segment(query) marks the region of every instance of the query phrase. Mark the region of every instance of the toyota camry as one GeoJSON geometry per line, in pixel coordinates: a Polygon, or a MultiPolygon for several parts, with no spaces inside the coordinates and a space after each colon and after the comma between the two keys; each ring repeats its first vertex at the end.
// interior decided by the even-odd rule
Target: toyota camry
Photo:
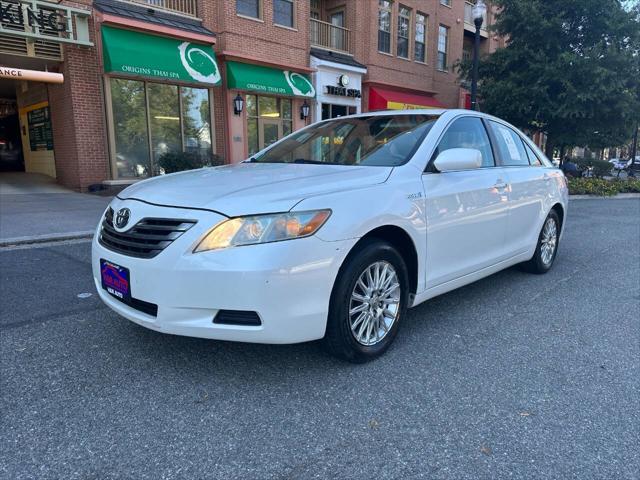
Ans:
{"type": "Polygon", "coordinates": [[[394,340],[408,308],[516,264],[533,273],[545,273],[552,267],[567,216],[568,193],[565,177],[526,136],[505,121],[483,114],[464,110],[414,110],[360,114],[315,123],[284,138],[241,163],[160,176],[131,185],[114,198],[101,219],[92,246],[93,277],[101,299],[116,312],[139,325],[164,333],[233,341],[268,343],[293,343],[322,339],[329,351],[345,360],[363,362],[381,355],[394,340]]]}

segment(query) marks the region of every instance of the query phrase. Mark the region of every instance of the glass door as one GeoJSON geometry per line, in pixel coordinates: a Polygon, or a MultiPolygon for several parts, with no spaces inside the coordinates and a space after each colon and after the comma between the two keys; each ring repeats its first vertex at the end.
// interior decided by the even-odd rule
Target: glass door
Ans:
{"type": "Polygon", "coordinates": [[[282,122],[277,119],[261,118],[259,120],[259,142],[260,150],[276,142],[280,138],[282,137],[282,122]]]}
{"type": "Polygon", "coordinates": [[[180,110],[178,91],[178,87],[175,85],[148,83],[147,89],[148,95],[149,114],[150,140],[152,156],[153,175],[161,173],[168,155],[175,155],[182,151],[181,139],[180,110]]]}
{"type": "Polygon", "coordinates": [[[329,22],[335,27],[341,27],[339,28],[331,28],[331,47],[338,50],[344,50],[345,48],[344,30],[341,28],[344,27],[344,14],[343,10],[338,12],[332,13],[329,17],[329,22]]]}

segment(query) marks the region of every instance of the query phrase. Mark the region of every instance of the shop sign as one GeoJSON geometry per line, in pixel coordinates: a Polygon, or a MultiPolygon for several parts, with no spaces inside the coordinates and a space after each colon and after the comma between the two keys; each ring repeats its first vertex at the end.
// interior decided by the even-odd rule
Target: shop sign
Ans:
{"type": "Polygon", "coordinates": [[[446,108],[438,100],[431,96],[425,95],[421,95],[405,92],[400,92],[376,87],[369,90],[369,111],[389,109],[389,110],[437,109],[446,108]]]}
{"type": "Polygon", "coordinates": [[[0,33],[49,41],[93,46],[89,40],[88,21],[91,11],[35,0],[0,0],[0,33]]]}
{"type": "Polygon", "coordinates": [[[348,97],[357,98],[361,98],[361,91],[357,89],[348,89],[344,87],[338,86],[325,85],[325,93],[327,94],[348,97]]]}
{"type": "Polygon", "coordinates": [[[355,98],[361,98],[361,91],[357,89],[347,88],[350,82],[349,75],[343,74],[338,76],[337,81],[337,86],[329,85],[325,85],[325,93],[331,95],[355,98]]]}
{"type": "Polygon", "coordinates": [[[104,68],[106,73],[119,73],[159,79],[192,82],[213,85],[220,85],[221,77],[213,48],[209,45],[199,44],[138,32],[103,26],[102,31],[104,68]]]}
{"type": "Polygon", "coordinates": [[[49,106],[48,105],[36,108],[27,112],[27,122],[29,135],[30,151],[49,150],[53,150],[53,135],[52,131],[49,106]]]}
{"type": "Polygon", "coordinates": [[[237,62],[227,62],[227,85],[229,89],[248,90],[266,94],[314,98],[316,93],[314,88],[308,76],[297,72],[286,71],[258,65],[248,64],[237,62]]]}
{"type": "Polygon", "coordinates": [[[6,78],[18,80],[38,81],[48,83],[63,83],[64,79],[63,75],[59,73],[48,72],[32,70],[28,70],[9,67],[0,66],[0,78],[6,78]]]}

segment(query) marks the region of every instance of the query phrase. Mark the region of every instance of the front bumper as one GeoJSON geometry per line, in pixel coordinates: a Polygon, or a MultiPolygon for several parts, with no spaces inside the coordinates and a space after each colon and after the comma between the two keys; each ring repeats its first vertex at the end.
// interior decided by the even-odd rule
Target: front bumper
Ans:
{"type": "Polygon", "coordinates": [[[133,200],[116,200],[112,206],[116,210],[126,206],[138,215],[146,217],[184,218],[197,219],[197,224],[155,257],[150,259],[137,258],[117,253],[102,246],[98,241],[99,227],[92,244],[92,268],[97,291],[104,303],[124,317],[142,326],[165,333],[214,339],[262,343],[294,343],[318,339],[324,336],[331,292],[339,267],[357,239],[335,242],[326,242],[314,236],[301,239],[258,245],[238,247],[193,254],[193,249],[204,233],[225,218],[212,212],[153,206],[133,200]],[[100,259],[104,259],[129,269],[131,294],[134,298],[158,305],[157,316],[151,316],[125,304],[108,294],[101,286],[100,271],[100,259]],[[261,326],[247,326],[214,324],[213,320],[219,309],[256,311],[261,320],[261,326]]]}

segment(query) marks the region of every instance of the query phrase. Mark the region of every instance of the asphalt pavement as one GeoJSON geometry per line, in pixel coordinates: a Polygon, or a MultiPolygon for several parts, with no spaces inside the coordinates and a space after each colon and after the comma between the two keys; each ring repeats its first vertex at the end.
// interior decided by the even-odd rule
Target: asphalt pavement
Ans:
{"type": "Polygon", "coordinates": [[[171,336],[144,329],[112,313],[97,299],[91,278],[89,242],[0,250],[0,479],[19,479],[394,478],[463,479],[529,478],[552,479],[639,479],[640,471],[640,200],[572,200],[565,235],[553,270],[542,277],[510,269],[411,309],[392,348],[381,359],[365,365],[345,364],[326,355],[317,343],[288,346],[250,345],[171,336]]]}

